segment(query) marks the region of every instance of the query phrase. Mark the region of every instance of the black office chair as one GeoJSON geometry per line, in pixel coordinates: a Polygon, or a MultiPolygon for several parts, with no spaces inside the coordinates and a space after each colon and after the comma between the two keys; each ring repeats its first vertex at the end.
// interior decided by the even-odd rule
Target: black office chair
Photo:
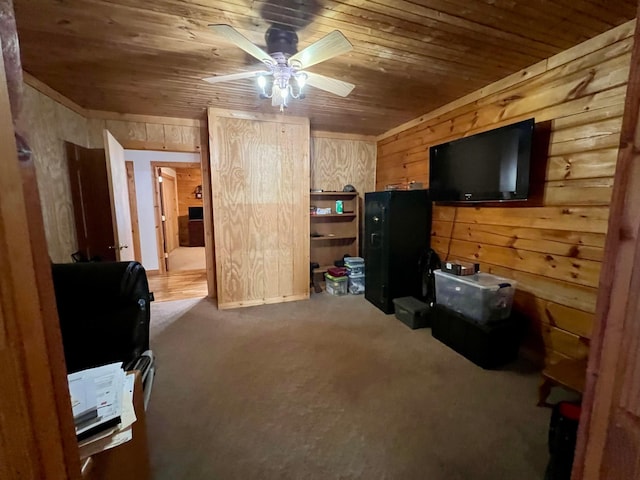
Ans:
{"type": "Polygon", "coordinates": [[[140,370],[145,396],[145,409],[148,403],[155,373],[155,359],[149,345],[150,305],[154,295],[149,290],[145,269],[137,262],[81,262],[66,264],[52,264],[52,272],[68,374],[85,369],[114,362],[123,362],[124,370],[140,370]]]}

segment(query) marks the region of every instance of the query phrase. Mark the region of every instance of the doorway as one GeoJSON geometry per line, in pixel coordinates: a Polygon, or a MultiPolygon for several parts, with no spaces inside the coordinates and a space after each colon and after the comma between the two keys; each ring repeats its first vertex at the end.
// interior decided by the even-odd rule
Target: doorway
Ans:
{"type": "Polygon", "coordinates": [[[194,163],[160,162],[150,162],[154,178],[156,214],[156,226],[160,272],[166,273],[202,271],[206,269],[206,262],[204,242],[203,200],[202,189],[202,174],[200,164],[194,163]]]}

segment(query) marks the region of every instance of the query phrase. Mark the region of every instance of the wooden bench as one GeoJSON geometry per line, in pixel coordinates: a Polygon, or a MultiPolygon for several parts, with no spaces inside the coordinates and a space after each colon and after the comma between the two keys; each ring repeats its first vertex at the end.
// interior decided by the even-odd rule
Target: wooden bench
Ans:
{"type": "Polygon", "coordinates": [[[539,392],[538,406],[551,406],[547,401],[548,396],[554,386],[562,386],[581,394],[584,392],[586,376],[587,359],[576,360],[574,359],[566,359],[552,365],[547,366],[542,373],[542,379],[539,388],[539,392]]]}

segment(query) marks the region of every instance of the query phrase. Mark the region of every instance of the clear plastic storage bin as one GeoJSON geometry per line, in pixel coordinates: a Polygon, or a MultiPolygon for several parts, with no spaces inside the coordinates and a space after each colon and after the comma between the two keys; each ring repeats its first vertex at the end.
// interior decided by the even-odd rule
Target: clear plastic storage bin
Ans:
{"type": "Polygon", "coordinates": [[[348,278],[348,289],[349,293],[354,294],[363,294],[365,290],[365,275],[361,274],[362,275],[352,275],[350,274],[348,278]]]}
{"type": "Polygon", "coordinates": [[[511,312],[516,283],[512,280],[482,272],[466,276],[459,276],[435,270],[436,298],[436,303],[463,315],[479,323],[484,324],[501,320],[508,318],[511,312]]]}
{"type": "Polygon", "coordinates": [[[349,292],[347,290],[348,284],[348,277],[333,277],[325,273],[325,286],[326,292],[332,295],[345,295],[349,292]]]}
{"type": "Polygon", "coordinates": [[[355,275],[363,275],[365,271],[364,259],[360,257],[344,257],[344,264],[348,271],[350,276],[355,275]]]}

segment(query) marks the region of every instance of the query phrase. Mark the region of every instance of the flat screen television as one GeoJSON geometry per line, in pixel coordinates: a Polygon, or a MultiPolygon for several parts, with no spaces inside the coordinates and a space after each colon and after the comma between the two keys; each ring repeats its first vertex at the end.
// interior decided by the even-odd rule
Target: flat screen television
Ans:
{"type": "Polygon", "coordinates": [[[430,147],[429,178],[429,186],[431,197],[434,201],[469,202],[527,200],[529,192],[530,162],[533,142],[534,118],[523,121],[471,136],[430,147]]]}
{"type": "Polygon", "coordinates": [[[188,219],[191,220],[202,220],[203,218],[203,207],[199,206],[192,206],[188,207],[188,219]]]}

